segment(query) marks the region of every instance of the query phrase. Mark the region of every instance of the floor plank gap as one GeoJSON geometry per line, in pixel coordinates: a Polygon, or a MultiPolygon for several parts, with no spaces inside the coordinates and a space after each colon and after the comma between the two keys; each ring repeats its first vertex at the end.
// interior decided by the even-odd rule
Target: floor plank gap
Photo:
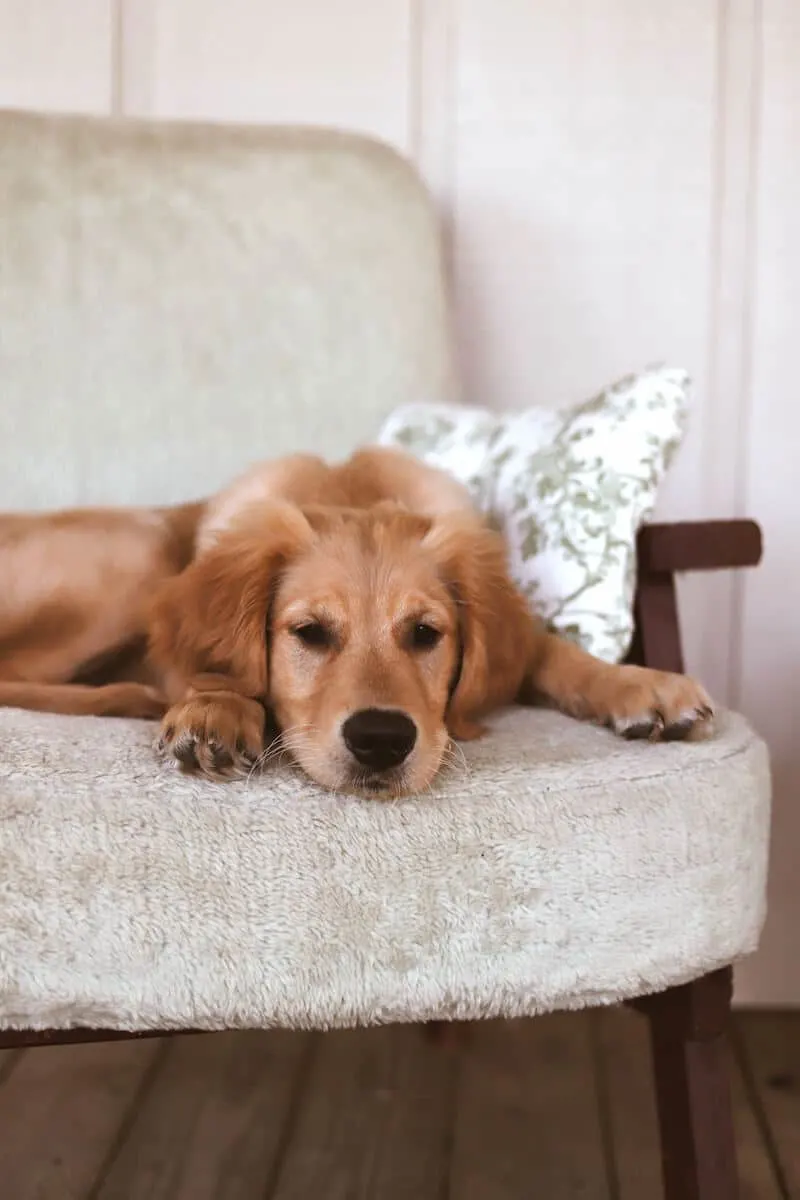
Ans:
{"type": "Polygon", "coordinates": [[[126,1114],[156,1054],[158,1045],[156,1041],[120,1040],[108,1043],[76,1043],[25,1050],[0,1096],[0,1177],[3,1181],[2,1194],[14,1200],[85,1200],[95,1183],[126,1114]]]}
{"type": "Polygon", "coordinates": [[[603,1010],[593,1010],[588,1013],[588,1032],[593,1072],[594,1087],[597,1105],[601,1139],[604,1153],[609,1200],[621,1200],[620,1177],[614,1135],[610,1093],[610,1083],[603,1052],[601,1023],[603,1010]]]}
{"type": "Polygon", "coordinates": [[[263,1194],[263,1200],[271,1200],[277,1189],[284,1169],[287,1151],[293,1137],[302,1112],[303,1102],[318,1053],[321,1039],[324,1035],[320,1033],[315,1033],[308,1036],[308,1043],[299,1065],[285,1119],[278,1141],[274,1164],[263,1194]]]}
{"type": "Polygon", "coordinates": [[[11,1076],[22,1056],[26,1051],[23,1049],[16,1049],[4,1052],[5,1057],[0,1060],[0,1087],[2,1087],[11,1076]]]}
{"type": "Polygon", "coordinates": [[[782,1200],[797,1200],[790,1186],[777,1144],[762,1098],[741,1026],[740,1021],[734,1019],[730,1033],[731,1059],[739,1073],[744,1093],[771,1167],[782,1200]]]}
{"type": "Polygon", "coordinates": [[[87,1195],[86,1200],[96,1200],[111,1170],[129,1135],[140,1112],[144,1106],[158,1076],[163,1069],[173,1045],[166,1037],[158,1046],[151,1063],[145,1073],[137,1090],[134,1094],[127,1110],[124,1114],[116,1135],[102,1164],[92,1188],[87,1195]]]}
{"type": "Polygon", "coordinates": [[[456,1032],[452,1045],[442,1047],[440,1052],[452,1054],[453,1058],[447,1093],[448,1118],[443,1132],[442,1159],[442,1168],[439,1193],[437,1200],[458,1200],[453,1191],[452,1169],[458,1116],[458,1101],[464,1062],[465,1049],[472,1035],[473,1027],[472,1023],[465,1023],[456,1032]]]}

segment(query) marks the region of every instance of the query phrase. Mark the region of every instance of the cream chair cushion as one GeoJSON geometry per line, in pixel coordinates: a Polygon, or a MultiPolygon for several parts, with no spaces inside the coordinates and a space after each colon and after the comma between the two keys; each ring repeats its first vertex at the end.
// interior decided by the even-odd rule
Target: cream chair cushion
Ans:
{"type": "Polygon", "coordinates": [[[754,948],[763,922],[769,815],[769,786],[766,748],[739,716],[723,714],[717,736],[700,744],[630,744],[554,712],[517,709],[496,717],[486,738],[464,747],[464,762],[422,796],[392,803],[330,795],[288,765],[230,785],[199,781],[166,769],[151,752],[152,725],[0,712],[0,1025],[54,1028],[82,1025],[134,1029],[239,1026],[326,1027],[378,1022],[529,1014],[614,1001],[677,984],[734,960],[754,948]]]}

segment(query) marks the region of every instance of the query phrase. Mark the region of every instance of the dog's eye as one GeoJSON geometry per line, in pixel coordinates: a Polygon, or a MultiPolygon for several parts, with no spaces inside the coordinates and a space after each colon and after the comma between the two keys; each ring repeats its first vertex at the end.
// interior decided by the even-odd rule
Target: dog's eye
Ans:
{"type": "Polygon", "coordinates": [[[432,649],[440,641],[442,634],[439,630],[428,624],[420,622],[413,625],[410,638],[412,648],[416,650],[423,650],[432,649]]]}
{"type": "Polygon", "coordinates": [[[303,644],[311,648],[320,649],[330,646],[332,640],[330,632],[324,625],[318,622],[308,622],[294,628],[292,632],[303,644]]]}

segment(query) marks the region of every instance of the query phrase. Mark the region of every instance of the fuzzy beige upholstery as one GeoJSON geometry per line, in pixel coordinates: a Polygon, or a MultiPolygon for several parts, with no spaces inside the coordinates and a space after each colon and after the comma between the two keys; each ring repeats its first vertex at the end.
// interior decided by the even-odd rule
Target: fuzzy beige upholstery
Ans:
{"type": "MultiPolygon", "coordinates": [[[[770,793],[766,750],[740,717],[724,715],[717,737],[697,745],[633,745],[551,712],[517,710],[497,718],[487,738],[465,747],[465,767],[443,776],[425,796],[389,804],[327,795],[287,765],[231,786],[199,782],[167,770],[151,753],[152,725],[1,711],[0,720],[0,1027],[336,1026],[362,1022],[529,1013],[614,1000],[682,982],[753,950],[763,921],[770,793]]],[[[232,129],[0,114],[0,441],[0,508],[22,509],[81,503],[181,501],[209,492],[257,458],[305,448],[336,456],[375,436],[388,411],[409,400],[447,400],[454,386],[436,217],[415,175],[391,151],[359,138],[316,131],[232,129]]]]}
{"type": "Polygon", "coordinates": [[[190,499],[218,489],[253,461],[301,449],[337,456],[376,434],[383,416],[410,397],[447,397],[454,388],[436,216],[412,169],[390,149],[362,137],[309,130],[253,129],[0,114],[0,443],[4,447],[0,508],[37,508],[78,503],[152,503],[190,499]]]}
{"type": "Polygon", "coordinates": [[[498,717],[486,739],[465,747],[465,762],[421,797],[391,803],[332,796],[286,765],[249,781],[222,785],[185,778],[159,764],[151,750],[152,728],[145,724],[0,712],[0,864],[0,1024],[55,1028],[77,1024],[129,1028],[247,1026],[325,1027],[394,1020],[526,1014],[613,1000],[655,990],[724,964],[755,948],[762,922],[770,789],[765,748],[740,717],[724,716],[718,737],[697,745],[630,743],[552,712],[516,709],[498,717]]]}

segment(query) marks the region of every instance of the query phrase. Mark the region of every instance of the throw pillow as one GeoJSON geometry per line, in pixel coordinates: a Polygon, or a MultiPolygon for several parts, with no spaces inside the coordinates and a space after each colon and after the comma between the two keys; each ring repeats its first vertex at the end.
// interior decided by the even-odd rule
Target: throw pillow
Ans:
{"type": "Polygon", "coordinates": [[[400,446],[429,463],[445,469],[468,486],[477,506],[508,541],[512,576],[548,626],[609,663],[624,659],[633,634],[633,598],[635,582],[635,541],[638,528],[654,511],[658,488],[684,432],[691,387],[689,376],[684,370],[659,366],[624,378],[583,403],[561,411],[538,408],[502,413],[480,408],[430,403],[411,404],[394,411],[379,432],[379,444],[400,446]]]}

